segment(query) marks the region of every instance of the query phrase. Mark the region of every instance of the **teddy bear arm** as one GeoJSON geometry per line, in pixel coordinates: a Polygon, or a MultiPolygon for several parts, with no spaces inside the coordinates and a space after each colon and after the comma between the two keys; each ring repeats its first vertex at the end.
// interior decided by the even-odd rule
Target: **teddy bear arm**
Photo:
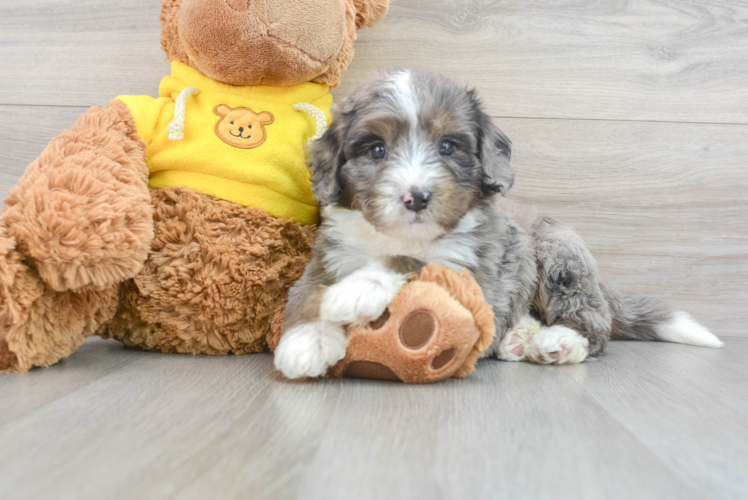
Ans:
{"type": "Polygon", "coordinates": [[[122,102],[113,99],[110,107],[93,107],[79,119],[76,126],[53,139],[40,156],[30,164],[16,186],[12,188],[0,217],[0,225],[6,228],[7,236],[15,241],[17,251],[34,267],[44,282],[56,291],[77,290],[90,286],[103,288],[133,277],[145,262],[153,235],[152,207],[148,187],[148,169],[146,163],[146,145],[138,136],[132,114],[122,102]]]}
{"type": "Polygon", "coordinates": [[[82,290],[61,292],[53,290],[41,280],[28,261],[17,249],[16,241],[7,235],[7,228],[0,225],[0,372],[25,372],[36,366],[48,366],[69,355],[82,344],[85,339],[114,314],[117,301],[118,286],[102,288],[88,287],[82,290]]]}

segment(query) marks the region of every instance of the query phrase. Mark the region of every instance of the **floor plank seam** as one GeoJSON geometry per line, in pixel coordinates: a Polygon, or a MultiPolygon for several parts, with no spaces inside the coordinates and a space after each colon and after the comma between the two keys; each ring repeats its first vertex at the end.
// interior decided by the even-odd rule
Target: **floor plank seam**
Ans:
{"type": "MultiPolygon", "coordinates": [[[[686,484],[695,491],[706,493],[704,484],[696,482],[688,472],[676,467],[662,456],[654,449],[640,438],[637,433],[624,423],[624,421],[608,410],[607,406],[601,401],[579,381],[572,376],[565,370],[563,370],[565,376],[572,379],[584,392],[585,396],[613,421],[616,422],[620,430],[631,438],[643,448],[647,450],[652,458],[661,464],[667,470],[686,484]]],[[[601,362],[599,359],[594,362],[601,362]]]]}
{"type": "MultiPolygon", "coordinates": [[[[111,375],[117,372],[139,360],[133,356],[132,360],[120,364],[117,368],[94,380],[85,383],[74,390],[45,402],[39,406],[32,409],[7,421],[0,424],[0,431],[2,431],[7,425],[27,417],[38,411],[39,411],[54,403],[61,401],[75,395],[81,390],[101,381],[106,379],[111,375]]],[[[54,368],[48,367],[46,368],[36,368],[36,370],[51,370],[54,368]]],[[[0,374],[3,375],[12,377],[18,375],[16,374],[0,374]]],[[[20,376],[24,376],[24,374],[18,374],[20,376]]]]}
{"type": "Polygon", "coordinates": [[[748,123],[732,122],[687,121],[669,120],[635,119],[605,118],[568,117],[547,117],[491,115],[492,118],[497,119],[535,120],[562,121],[608,122],[633,123],[677,124],[694,125],[713,125],[736,126],[748,127],[748,123]]]}
{"type": "MultiPolygon", "coordinates": [[[[226,430],[215,436],[203,446],[194,450],[193,452],[183,458],[180,462],[174,469],[179,468],[182,464],[186,463],[198,455],[228,434],[229,434],[234,424],[249,412],[254,412],[255,408],[251,406],[251,403],[258,399],[261,394],[270,387],[272,380],[269,378],[265,378],[261,388],[255,391],[246,403],[248,407],[233,419],[235,420],[228,426],[226,430]]],[[[211,471],[213,467],[208,467],[200,470],[200,473],[191,475],[190,480],[193,484],[211,471]]],[[[131,498],[143,498],[141,493],[131,495],[131,498]]],[[[218,380],[211,385],[216,385],[221,382],[218,380]]]]}
{"type": "Polygon", "coordinates": [[[11,107],[29,107],[52,108],[79,108],[85,110],[96,104],[88,105],[75,105],[53,104],[35,104],[13,103],[0,103],[0,107],[4,106],[11,107]]]}
{"type": "MultiPolygon", "coordinates": [[[[331,379],[327,379],[323,382],[331,388],[335,387],[336,382],[338,394],[333,407],[330,411],[329,417],[325,423],[319,434],[320,438],[316,448],[313,454],[310,458],[309,463],[314,463],[320,454],[324,438],[327,434],[329,426],[333,420],[333,417],[337,412],[341,403],[341,399],[339,395],[343,388],[345,381],[340,379],[333,380],[331,379]]],[[[296,500],[303,500],[306,498],[300,491],[296,491],[292,497],[296,500]]],[[[299,485],[303,485],[309,472],[308,466],[299,482],[299,485]]]]}

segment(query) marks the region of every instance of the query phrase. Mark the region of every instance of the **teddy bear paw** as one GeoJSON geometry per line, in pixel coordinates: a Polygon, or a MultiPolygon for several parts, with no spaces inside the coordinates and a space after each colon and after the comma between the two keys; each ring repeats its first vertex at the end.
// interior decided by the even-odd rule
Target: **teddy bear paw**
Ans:
{"type": "MultiPolygon", "coordinates": [[[[444,378],[454,372],[448,367],[460,356],[460,349],[449,344],[441,345],[439,337],[439,319],[433,312],[426,310],[417,310],[410,313],[398,324],[398,320],[390,321],[391,313],[387,310],[379,318],[357,332],[362,333],[369,332],[356,340],[366,342],[370,335],[376,335],[376,330],[385,330],[397,334],[387,338],[395,348],[391,350],[387,361],[400,369],[396,370],[403,373],[420,372],[422,377],[438,379],[444,378]],[[437,349],[429,349],[430,344],[438,344],[437,349]],[[409,368],[404,370],[405,365],[409,368]]],[[[343,376],[358,378],[403,381],[392,368],[382,363],[370,360],[352,360],[347,363],[342,371],[343,376]]]]}

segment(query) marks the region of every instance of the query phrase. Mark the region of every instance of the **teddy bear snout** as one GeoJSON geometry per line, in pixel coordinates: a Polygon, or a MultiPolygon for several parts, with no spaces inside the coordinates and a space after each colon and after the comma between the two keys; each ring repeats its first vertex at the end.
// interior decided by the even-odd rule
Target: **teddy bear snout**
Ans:
{"type": "Polygon", "coordinates": [[[192,65],[213,79],[236,85],[266,85],[285,86],[306,82],[325,72],[340,53],[346,36],[346,12],[344,3],[339,0],[309,0],[300,3],[281,0],[182,0],[179,14],[178,33],[192,65]]]}
{"type": "Polygon", "coordinates": [[[246,12],[249,8],[250,0],[224,0],[229,7],[230,8],[238,12],[246,12]]]}

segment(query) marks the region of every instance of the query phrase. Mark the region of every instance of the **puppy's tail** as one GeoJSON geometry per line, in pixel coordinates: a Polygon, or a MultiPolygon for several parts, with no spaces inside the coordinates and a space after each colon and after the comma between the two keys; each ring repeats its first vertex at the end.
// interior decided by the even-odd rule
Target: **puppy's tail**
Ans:
{"type": "Polygon", "coordinates": [[[609,305],[613,318],[611,340],[622,340],[662,341],[717,348],[721,348],[724,344],[720,339],[694,320],[686,312],[674,312],[659,300],[646,297],[622,297],[619,293],[603,284],[599,285],[609,305]]]}

